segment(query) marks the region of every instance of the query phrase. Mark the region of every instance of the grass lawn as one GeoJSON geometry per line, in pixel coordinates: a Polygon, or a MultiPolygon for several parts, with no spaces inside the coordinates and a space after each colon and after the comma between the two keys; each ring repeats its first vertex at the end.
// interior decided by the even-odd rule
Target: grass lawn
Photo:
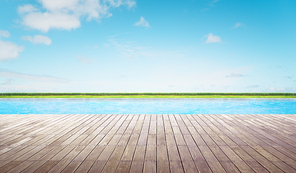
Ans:
{"type": "Polygon", "coordinates": [[[0,93],[0,98],[296,98],[296,93],[0,93]]]}

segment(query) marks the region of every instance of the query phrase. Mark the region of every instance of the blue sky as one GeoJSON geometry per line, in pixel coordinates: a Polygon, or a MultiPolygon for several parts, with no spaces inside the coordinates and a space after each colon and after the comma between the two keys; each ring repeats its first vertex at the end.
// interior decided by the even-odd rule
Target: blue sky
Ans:
{"type": "Polygon", "coordinates": [[[266,0],[231,1],[227,0],[184,0],[180,1],[138,0],[0,0],[0,92],[296,92],[296,1],[266,0]]]}

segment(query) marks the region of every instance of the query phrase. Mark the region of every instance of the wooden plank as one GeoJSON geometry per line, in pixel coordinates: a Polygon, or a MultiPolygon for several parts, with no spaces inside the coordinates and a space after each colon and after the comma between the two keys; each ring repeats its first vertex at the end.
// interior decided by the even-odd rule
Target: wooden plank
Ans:
{"type": "Polygon", "coordinates": [[[1,167],[0,168],[1,172],[7,172],[12,169],[18,165],[22,163],[22,161],[12,161],[8,163],[1,167]]]}
{"type": "Polygon", "coordinates": [[[170,161],[170,167],[171,173],[184,173],[184,169],[183,169],[181,161],[174,160],[176,161],[170,161]]]}
{"type": "Polygon", "coordinates": [[[167,161],[157,161],[157,173],[166,173],[170,172],[169,162],[167,161]]]}
{"type": "Polygon", "coordinates": [[[132,134],[133,131],[136,125],[137,120],[139,116],[140,115],[128,115],[132,118],[127,128],[124,133],[127,134],[132,134]]]}
{"type": "Polygon", "coordinates": [[[211,171],[208,164],[202,154],[197,146],[191,145],[193,146],[188,146],[188,148],[192,157],[193,161],[194,161],[197,168],[200,172],[211,172],[211,171]]]}
{"type": "Polygon", "coordinates": [[[88,172],[93,164],[94,164],[94,161],[85,161],[87,160],[83,161],[80,165],[76,170],[76,172],[80,173],[81,172],[88,172]]]}
{"type": "Polygon", "coordinates": [[[270,172],[284,172],[281,170],[272,163],[258,153],[253,149],[251,147],[247,146],[242,146],[243,149],[249,154],[258,162],[263,166],[270,172]]]}
{"type": "Polygon", "coordinates": [[[180,157],[178,150],[176,145],[168,145],[167,148],[168,149],[169,161],[177,161],[181,160],[180,157]]]}
{"type": "Polygon", "coordinates": [[[108,160],[105,166],[102,171],[102,173],[107,173],[111,172],[111,173],[116,171],[117,167],[118,163],[119,165],[120,159],[125,148],[125,146],[116,146],[116,149],[115,147],[114,151],[108,160]]]}
{"type": "Polygon", "coordinates": [[[136,147],[136,145],[127,145],[124,152],[122,157],[122,161],[132,161],[132,157],[133,158],[136,147]]]}
{"type": "Polygon", "coordinates": [[[99,146],[95,146],[95,147],[91,152],[86,158],[85,160],[92,161],[98,160],[97,159],[105,148],[105,146],[97,145],[99,146]]]}
{"type": "Polygon", "coordinates": [[[24,161],[22,162],[6,173],[13,173],[20,172],[25,169],[33,163],[33,161],[24,161]]]}
{"type": "Polygon", "coordinates": [[[253,170],[230,149],[226,144],[218,135],[219,133],[221,137],[221,131],[215,126],[206,118],[210,118],[210,116],[206,116],[200,115],[200,119],[204,122],[203,127],[208,134],[212,138],[207,140],[207,141],[211,140],[215,143],[209,145],[209,147],[226,172],[241,172],[239,171],[246,172],[253,172],[253,170]],[[223,151],[220,149],[224,149],[223,151]],[[216,143],[217,145],[213,144],[216,143]]]}
{"type": "MultiPolygon", "coordinates": [[[[59,160],[59,161],[49,172],[51,173],[60,172],[64,170],[72,161],[81,151],[85,147],[81,146],[75,146],[75,148],[69,152],[66,156],[61,159],[63,160],[59,160]]],[[[56,160],[55,158],[56,156],[51,158],[52,160],[56,160]]],[[[59,157],[60,156],[56,157],[59,158],[59,157]]],[[[78,162],[76,163],[78,164],[78,162]]],[[[78,166],[80,165],[76,165],[78,166]]]]}
{"type": "MultiPolygon", "coordinates": [[[[106,136],[102,134],[99,134],[93,138],[88,144],[88,145],[92,146],[96,146],[101,143],[102,139],[106,136]]],[[[82,145],[80,146],[84,146],[86,145],[82,145]]]]}
{"type": "Polygon", "coordinates": [[[173,134],[173,132],[170,121],[169,120],[168,115],[163,115],[164,124],[165,130],[165,134],[173,134]]]}
{"type": "Polygon", "coordinates": [[[138,145],[145,145],[145,147],[147,142],[148,136],[148,131],[149,127],[147,126],[143,126],[142,129],[140,136],[139,135],[138,145]]]}
{"type": "Polygon", "coordinates": [[[156,134],[149,134],[148,137],[147,145],[152,145],[156,146],[157,145],[156,140],[156,134]]]}
{"type": "Polygon", "coordinates": [[[67,166],[62,172],[63,173],[69,173],[73,172],[80,166],[81,162],[79,161],[75,161],[73,162],[72,162],[68,165],[67,166]]]}
{"type": "Polygon", "coordinates": [[[136,160],[132,162],[131,166],[130,173],[138,173],[143,172],[144,165],[144,161],[138,161],[136,160]]]}
{"type": "Polygon", "coordinates": [[[162,115],[158,115],[157,118],[157,145],[166,145],[165,132],[163,117],[162,115]]]}
{"type": "Polygon", "coordinates": [[[57,161],[48,161],[46,162],[40,167],[35,171],[33,172],[38,173],[42,173],[47,172],[59,162],[57,161]]]}
{"type": "MultiPolygon", "coordinates": [[[[149,134],[151,134],[156,135],[156,131],[157,133],[156,128],[156,120],[151,120],[150,123],[149,130],[149,134]]],[[[153,115],[153,117],[154,117],[154,116],[153,115]]]]}
{"type": "Polygon", "coordinates": [[[101,153],[97,160],[103,161],[107,161],[113,152],[115,148],[115,146],[111,145],[113,146],[106,146],[102,152],[101,153]]]}
{"type": "Polygon", "coordinates": [[[73,161],[81,161],[85,160],[87,156],[91,153],[95,146],[86,146],[74,159],[73,161]]]}
{"type": "Polygon", "coordinates": [[[168,162],[169,158],[168,160],[168,154],[167,147],[163,145],[159,145],[158,147],[157,145],[157,161],[166,162],[168,162]]]}
{"type": "Polygon", "coordinates": [[[137,144],[134,156],[133,161],[143,161],[145,160],[146,146],[142,146],[138,145],[137,144]]]}
{"type": "Polygon", "coordinates": [[[97,160],[93,165],[89,171],[88,173],[97,173],[102,171],[106,163],[106,160],[97,160]]]}
{"type": "Polygon", "coordinates": [[[185,173],[194,173],[198,172],[198,171],[195,165],[194,161],[183,161],[182,163],[184,170],[185,173]]]}
{"type": "Polygon", "coordinates": [[[1,115],[5,121],[0,121],[0,172],[52,172],[100,172],[104,171],[111,172],[221,172],[296,172],[296,165],[296,120],[295,115],[203,115],[181,115],[177,114],[151,115],[80,115],[1,115]]]}
{"type": "Polygon", "coordinates": [[[156,145],[147,145],[146,149],[145,160],[146,161],[156,161],[157,156],[156,155],[156,145]]]}
{"type": "Polygon", "coordinates": [[[263,173],[267,173],[268,171],[260,164],[253,158],[251,156],[238,146],[234,147],[231,147],[232,150],[241,158],[256,172],[261,173],[261,172],[263,173]]]}
{"type": "Polygon", "coordinates": [[[119,163],[117,168],[115,172],[118,173],[125,173],[129,172],[131,165],[132,162],[130,161],[120,161],[120,163],[119,163]]]}
{"type": "Polygon", "coordinates": [[[145,160],[144,165],[143,173],[156,173],[156,161],[146,161],[145,160]]]}
{"type": "Polygon", "coordinates": [[[200,150],[208,164],[209,164],[209,166],[213,172],[225,172],[224,168],[222,166],[211,151],[207,146],[199,146],[200,150]]]}
{"type": "MultiPolygon", "coordinates": [[[[23,172],[33,172],[37,170],[44,164],[47,162],[48,162],[49,166],[48,166],[44,168],[48,168],[48,169],[52,167],[58,163],[55,161],[50,161],[50,159],[64,148],[65,147],[60,147],[58,146],[56,147],[48,152],[47,152],[43,155],[37,159],[31,157],[29,160],[32,159],[32,160],[36,160],[33,164],[26,168],[23,172]],[[51,164],[54,163],[56,164],[51,164]]],[[[42,168],[41,171],[43,170],[42,168]]]]}
{"type": "Polygon", "coordinates": [[[187,161],[193,161],[193,160],[187,146],[178,146],[178,148],[182,162],[187,161]]]}
{"type": "Polygon", "coordinates": [[[0,167],[1,167],[10,162],[13,161],[19,157],[25,154],[35,148],[35,146],[20,146],[17,150],[13,150],[2,155],[1,154],[1,158],[0,167]]]}
{"type": "MultiPolygon", "coordinates": [[[[285,170],[285,172],[290,172],[294,170],[290,166],[283,162],[279,161],[279,159],[274,156],[261,147],[254,144],[252,144],[253,148],[258,152],[264,156],[274,164],[281,168],[283,170],[285,170]]],[[[250,139],[257,139],[253,137],[252,138],[246,139],[245,138],[246,142],[250,143],[250,139]]],[[[266,145],[262,145],[262,147],[266,148],[267,147],[266,145]]],[[[278,154],[281,154],[276,151],[276,150],[272,150],[278,154]]],[[[252,169],[256,169],[255,168],[257,169],[258,166],[257,166],[252,169]]],[[[267,165],[271,165],[269,164],[268,164],[265,162],[267,165]]],[[[290,165],[294,165],[292,164],[290,163],[290,165]]],[[[270,146],[269,149],[271,150],[270,146]]],[[[252,161],[251,163],[253,163],[252,161]]]]}
{"type": "Polygon", "coordinates": [[[236,155],[236,153],[227,146],[220,146],[220,147],[222,150],[227,156],[231,161],[231,162],[235,164],[238,169],[242,172],[253,172],[253,171],[240,157],[236,155]]]}
{"type": "Polygon", "coordinates": [[[128,142],[131,136],[131,134],[123,134],[120,139],[118,143],[116,144],[119,145],[123,145],[123,146],[127,145],[128,142]]]}
{"type": "Polygon", "coordinates": [[[24,161],[28,160],[28,158],[32,157],[32,156],[40,151],[46,147],[44,146],[38,146],[36,147],[20,157],[19,157],[13,160],[18,161],[24,161]]]}

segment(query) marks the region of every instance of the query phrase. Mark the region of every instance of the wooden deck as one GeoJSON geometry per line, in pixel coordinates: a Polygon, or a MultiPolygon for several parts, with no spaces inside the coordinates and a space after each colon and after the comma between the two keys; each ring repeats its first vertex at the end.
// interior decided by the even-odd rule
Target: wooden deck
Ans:
{"type": "Polygon", "coordinates": [[[184,115],[177,114],[171,115],[82,115],[0,115],[0,172],[50,172],[54,173],[59,172],[125,172],[213,172],[257,172],[261,173],[268,172],[296,172],[296,115],[184,115]]]}

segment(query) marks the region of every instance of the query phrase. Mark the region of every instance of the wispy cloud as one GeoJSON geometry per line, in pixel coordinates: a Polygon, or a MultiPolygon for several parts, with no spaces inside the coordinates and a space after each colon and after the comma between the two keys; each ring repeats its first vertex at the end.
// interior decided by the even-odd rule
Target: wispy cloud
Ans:
{"type": "Polygon", "coordinates": [[[13,79],[8,79],[3,83],[0,85],[8,85],[12,84],[13,79]]]}
{"type": "Polygon", "coordinates": [[[119,78],[127,78],[129,76],[125,75],[120,75],[119,78]]]}
{"type": "Polygon", "coordinates": [[[33,43],[38,44],[44,44],[49,45],[53,42],[52,41],[49,37],[41,35],[34,35],[36,36],[31,37],[33,36],[26,36],[20,37],[24,40],[27,40],[33,43]]]}
{"type": "Polygon", "coordinates": [[[285,88],[283,87],[270,87],[269,90],[274,92],[278,92],[285,91],[285,88]]]}
{"type": "Polygon", "coordinates": [[[125,5],[130,8],[136,5],[136,2],[133,0],[108,0],[104,1],[98,0],[88,0],[84,1],[72,0],[40,0],[36,2],[39,2],[42,6],[42,10],[37,8],[30,4],[27,4],[18,8],[18,12],[21,18],[21,24],[29,28],[39,30],[43,32],[47,32],[51,29],[55,29],[70,30],[78,28],[81,24],[80,22],[81,16],[87,16],[87,21],[94,19],[100,20],[103,17],[110,17],[113,15],[109,11],[110,8],[116,8],[125,5]]]}
{"type": "Polygon", "coordinates": [[[0,58],[0,62],[8,61],[14,59],[18,57],[20,52],[21,52],[25,49],[24,48],[23,46],[19,46],[14,43],[7,41],[3,41],[1,40],[1,36],[9,38],[10,36],[10,35],[9,31],[6,31],[0,30],[0,58]]]}
{"type": "Polygon", "coordinates": [[[218,36],[212,34],[212,33],[208,33],[210,34],[203,36],[207,38],[206,43],[216,43],[221,42],[221,38],[218,36]]]}
{"type": "MultiPolygon", "coordinates": [[[[247,74],[251,69],[252,68],[248,66],[236,68],[227,69],[223,69],[219,70],[213,69],[207,72],[205,72],[197,71],[189,75],[187,75],[190,79],[194,79],[194,81],[196,81],[194,86],[199,87],[199,89],[204,89],[204,91],[210,91],[207,89],[213,85],[217,86],[214,88],[218,89],[216,88],[223,87],[219,89],[221,89],[229,85],[231,89],[235,85],[236,85],[246,78],[238,77],[236,76],[248,76],[242,74],[247,74]]],[[[185,84],[187,81],[188,84],[192,83],[190,84],[194,83],[191,81],[188,83],[188,82],[190,80],[182,82],[185,84]]],[[[207,70],[203,70],[201,71],[205,71],[207,70]]],[[[184,76],[181,78],[185,78],[184,76]]]]}
{"type": "Polygon", "coordinates": [[[222,0],[213,0],[211,4],[212,7],[215,3],[216,3],[222,0]]]}
{"type": "Polygon", "coordinates": [[[259,85],[251,85],[249,86],[245,87],[247,88],[257,88],[261,86],[259,85]]]}
{"type": "Polygon", "coordinates": [[[75,58],[79,60],[81,62],[85,64],[91,64],[97,59],[94,58],[86,57],[79,55],[75,56],[75,58]]]}
{"type": "Polygon", "coordinates": [[[123,57],[130,60],[134,60],[144,55],[145,56],[149,56],[150,52],[149,54],[145,49],[146,48],[140,47],[132,43],[126,43],[128,42],[123,43],[115,39],[110,39],[108,40],[111,45],[115,47],[116,51],[120,53],[121,57],[123,57]]]}
{"type": "Polygon", "coordinates": [[[210,2],[207,6],[207,7],[202,9],[201,11],[204,12],[208,10],[212,7],[215,6],[216,3],[222,0],[210,0],[210,2]]]}
{"type": "Polygon", "coordinates": [[[69,80],[61,78],[49,76],[47,75],[34,75],[22,73],[15,72],[3,70],[0,69],[0,77],[7,78],[13,78],[24,79],[29,80],[43,82],[55,82],[62,83],[69,82],[69,80]]]}
{"type": "Polygon", "coordinates": [[[245,25],[239,22],[237,22],[234,26],[234,28],[236,28],[244,26],[245,25]]]}
{"type": "Polygon", "coordinates": [[[290,68],[286,66],[276,65],[278,66],[270,66],[270,68],[276,68],[274,67],[281,69],[290,70],[290,68]]]}
{"type": "Polygon", "coordinates": [[[10,36],[10,35],[9,31],[1,30],[0,31],[0,38],[3,37],[9,38],[10,36]]]}
{"type": "Polygon", "coordinates": [[[179,51],[162,51],[151,48],[140,46],[137,43],[133,42],[125,42],[121,40],[113,39],[109,39],[109,44],[105,44],[105,46],[111,46],[115,48],[115,50],[119,53],[121,57],[131,60],[136,60],[139,58],[147,57],[150,58],[171,57],[180,57],[184,55],[179,51]]]}
{"type": "Polygon", "coordinates": [[[225,77],[245,77],[249,75],[247,75],[235,73],[231,73],[230,75],[225,75],[225,77]]]}
{"type": "Polygon", "coordinates": [[[139,21],[133,24],[135,25],[132,26],[142,26],[147,28],[152,27],[148,24],[150,23],[144,19],[145,18],[141,16],[140,21],[139,21]]]}
{"type": "MultiPolygon", "coordinates": [[[[222,0],[211,0],[209,6],[213,6],[218,2],[222,0]]],[[[205,11],[209,9],[210,8],[205,8],[201,11],[205,11]]]]}

